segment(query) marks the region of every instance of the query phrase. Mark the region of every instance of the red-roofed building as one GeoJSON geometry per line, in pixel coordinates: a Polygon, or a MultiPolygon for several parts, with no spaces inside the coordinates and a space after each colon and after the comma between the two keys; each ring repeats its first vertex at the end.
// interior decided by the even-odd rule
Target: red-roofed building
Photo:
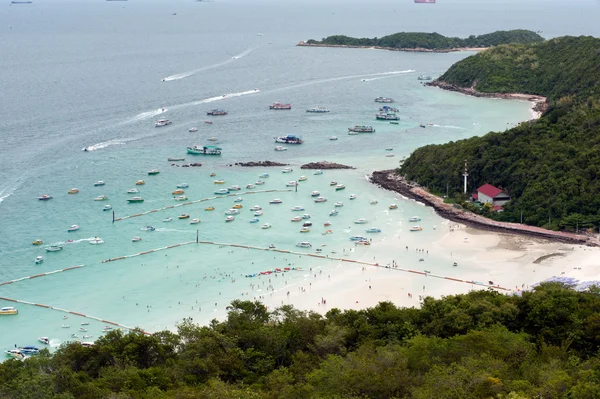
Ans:
{"type": "Polygon", "coordinates": [[[489,184],[485,184],[477,189],[477,198],[480,203],[490,203],[495,206],[501,206],[510,201],[511,197],[500,189],[489,184]]]}

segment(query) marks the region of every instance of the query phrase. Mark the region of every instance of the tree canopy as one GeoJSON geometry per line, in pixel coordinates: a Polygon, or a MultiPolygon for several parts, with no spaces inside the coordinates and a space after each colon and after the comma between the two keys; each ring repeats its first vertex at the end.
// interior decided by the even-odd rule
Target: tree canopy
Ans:
{"type": "Polygon", "coordinates": [[[534,32],[526,30],[511,30],[509,31],[498,31],[491,33],[477,36],[472,35],[467,38],[447,37],[437,33],[409,32],[401,32],[389,35],[379,38],[355,38],[342,35],[335,35],[324,38],[320,41],[311,39],[306,42],[309,44],[343,45],[356,46],[375,46],[402,49],[414,49],[445,50],[458,48],[479,47],[487,47],[510,43],[519,43],[524,44],[540,42],[544,40],[541,36],[534,32]]]}
{"type": "Polygon", "coordinates": [[[437,80],[467,88],[474,87],[478,92],[497,93],[525,93],[548,97],[548,108],[539,120],[526,122],[504,132],[491,132],[486,135],[440,145],[430,145],[417,149],[399,169],[399,173],[435,191],[445,192],[448,184],[451,196],[461,192],[464,160],[469,164],[469,185],[473,188],[489,183],[502,188],[512,196],[503,213],[487,215],[500,220],[519,222],[522,213],[524,223],[556,229],[568,229],[598,227],[600,218],[600,40],[592,37],[562,37],[541,43],[526,45],[501,45],[479,53],[456,63],[437,80]]]}
{"type": "Polygon", "coordinates": [[[599,314],[600,298],[596,292],[577,292],[557,283],[546,283],[520,295],[504,295],[490,290],[446,297],[442,299],[424,298],[421,309],[399,308],[387,301],[365,310],[331,310],[324,316],[286,306],[270,311],[260,302],[234,301],[227,319],[222,322],[214,321],[208,326],[198,326],[187,320],[179,324],[177,333],[161,332],[148,336],[140,331],[125,333],[113,331],[98,339],[93,347],[84,347],[77,343],[65,344],[52,355],[46,350],[23,361],[8,360],[0,364],[0,398],[232,398],[270,399],[283,398],[362,398],[507,398],[600,398],[599,314]]]}

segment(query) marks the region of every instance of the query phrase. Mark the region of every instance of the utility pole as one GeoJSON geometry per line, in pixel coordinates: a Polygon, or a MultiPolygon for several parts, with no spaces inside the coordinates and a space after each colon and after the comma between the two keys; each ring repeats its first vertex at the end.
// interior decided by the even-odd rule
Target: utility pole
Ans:
{"type": "Polygon", "coordinates": [[[464,194],[468,193],[467,192],[467,177],[469,176],[468,171],[467,164],[467,160],[465,160],[464,173],[463,172],[464,180],[464,194]]]}
{"type": "Polygon", "coordinates": [[[448,198],[449,192],[449,183],[447,183],[446,192],[446,198],[448,198]]]}
{"type": "Polygon", "coordinates": [[[520,223],[522,224],[523,222],[523,211],[521,211],[520,223]]]}

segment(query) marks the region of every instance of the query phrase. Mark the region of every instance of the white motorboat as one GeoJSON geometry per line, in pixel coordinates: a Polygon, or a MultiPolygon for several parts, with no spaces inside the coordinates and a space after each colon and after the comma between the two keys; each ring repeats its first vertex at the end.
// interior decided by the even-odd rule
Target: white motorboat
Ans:
{"type": "Polygon", "coordinates": [[[277,146],[273,149],[276,151],[287,151],[288,149],[288,148],[281,146],[277,146]]]}
{"type": "Polygon", "coordinates": [[[191,224],[199,224],[201,222],[200,219],[195,218],[191,220],[190,223],[191,224]]]}
{"type": "Polygon", "coordinates": [[[338,215],[339,212],[338,211],[334,209],[335,210],[333,210],[329,212],[329,216],[334,216],[338,215]]]}
{"type": "Polygon", "coordinates": [[[166,126],[172,123],[172,122],[167,119],[160,119],[155,122],[155,127],[159,127],[166,126]]]}
{"type": "Polygon", "coordinates": [[[138,236],[137,236],[133,238],[132,237],[132,242],[138,242],[142,240],[142,238],[138,236]]]}
{"type": "Polygon", "coordinates": [[[62,328],[66,328],[64,329],[69,328],[70,328],[70,325],[66,324],[64,324],[60,327],[62,328]]]}
{"type": "Polygon", "coordinates": [[[293,172],[293,169],[289,167],[287,167],[283,169],[282,172],[283,173],[289,173],[293,172]]]}
{"type": "Polygon", "coordinates": [[[351,194],[349,198],[351,199],[349,200],[353,200],[356,199],[356,195],[355,194],[351,194]]]}
{"type": "Polygon", "coordinates": [[[307,220],[311,218],[311,215],[309,214],[303,214],[302,217],[303,220],[307,220]]]}
{"type": "Polygon", "coordinates": [[[328,200],[324,197],[318,197],[314,199],[314,202],[317,203],[322,203],[327,201],[328,200]]]}
{"type": "Polygon", "coordinates": [[[47,337],[40,337],[39,336],[38,341],[44,344],[49,345],[50,343],[50,339],[47,337]]]}
{"type": "Polygon", "coordinates": [[[378,201],[376,200],[371,200],[370,203],[372,205],[378,204],[378,201]]]}
{"type": "Polygon", "coordinates": [[[108,204],[103,207],[103,211],[108,211],[112,209],[112,206],[109,204],[108,204]]]}
{"type": "Polygon", "coordinates": [[[254,218],[249,221],[251,223],[258,223],[259,221],[259,219],[258,218],[254,218]]]}
{"type": "Polygon", "coordinates": [[[367,241],[369,240],[365,237],[361,236],[356,235],[358,236],[351,236],[350,239],[352,241],[367,241]]]}
{"type": "Polygon", "coordinates": [[[380,233],[381,231],[381,229],[375,227],[371,227],[371,228],[364,230],[368,233],[380,233]]]}
{"type": "Polygon", "coordinates": [[[369,221],[365,218],[360,218],[356,220],[353,222],[356,224],[365,224],[369,221]]]}
{"type": "Polygon", "coordinates": [[[384,156],[388,157],[394,157],[395,155],[391,153],[389,153],[384,156]]]}
{"type": "Polygon", "coordinates": [[[171,217],[169,217],[162,220],[164,222],[170,222],[174,219],[171,217]]]}
{"type": "Polygon", "coordinates": [[[269,223],[266,223],[260,228],[264,229],[268,229],[272,227],[271,226],[269,223]]]}
{"type": "Polygon", "coordinates": [[[311,197],[318,197],[320,196],[320,192],[315,190],[315,192],[314,190],[311,194],[311,197]]]}
{"type": "Polygon", "coordinates": [[[57,252],[62,250],[63,248],[62,246],[54,245],[47,247],[44,249],[48,252],[57,252]]]}
{"type": "Polygon", "coordinates": [[[237,209],[231,208],[226,211],[225,212],[226,215],[235,215],[239,214],[239,210],[237,209]]]}
{"type": "Polygon", "coordinates": [[[312,244],[309,242],[299,242],[295,245],[298,247],[303,248],[308,248],[312,247],[312,244]]]}
{"type": "Polygon", "coordinates": [[[305,233],[310,232],[310,228],[308,227],[303,227],[300,229],[300,233],[305,233]]]}
{"type": "Polygon", "coordinates": [[[264,181],[260,180],[259,180],[254,183],[257,185],[264,185],[265,183],[264,181]]]}
{"type": "Polygon", "coordinates": [[[421,226],[416,225],[410,228],[411,233],[412,232],[422,231],[423,230],[421,226]]]}
{"type": "Polygon", "coordinates": [[[78,230],[81,228],[77,225],[73,225],[71,226],[66,230],[69,232],[73,232],[78,230]]]}
{"type": "Polygon", "coordinates": [[[337,202],[333,205],[335,205],[335,207],[343,207],[343,202],[337,202]]]}
{"type": "Polygon", "coordinates": [[[235,220],[235,217],[233,216],[227,216],[225,220],[227,222],[231,222],[235,220]]]}
{"type": "Polygon", "coordinates": [[[192,127],[187,131],[192,132],[196,132],[199,130],[195,127],[192,127]]]}
{"type": "Polygon", "coordinates": [[[189,186],[189,184],[187,183],[180,183],[182,184],[178,184],[176,187],[181,189],[188,188],[189,186]]]}
{"type": "Polygon", "coordinates": [[[421,218],[417,216],[414,216],[409,218],[409,222],[416,222],[421,221],[421,218]]]}
{"type": "Polygon", "coordinates": [[[286,187],[294,187],[298,185],[298,182],[296,181],[289,181],[286,185],[286,187]]]}
{"type": "Polygon", "coordinates": [[[37,256],[35,260],[35,263],[38,264],[42,263],[44,259],[43,256],[37,256]]]}
{"type": "Polygon", "coordinates": [[[335,136],[331,136],[329,139],[329,140],[334,141],[338,140],[339,139],[335,136]]]}
{"type": "Polygon", "coordinates": [[[255,216],[262,216],[263,214],[264,213],[260,210],[259,210],[255,212],[254,215],[255,216]]]}
{"type": "Polygon", "coordinates": [[[131,188],[133,189],[128,189],[127,192],[128,194],[132,194],[139,193],[139,190],[136,188],[131,188]]]}
{"type": "Polygon", "coordinates": [[[316,170],[314,173],[314,175],[322,175],[323,173],[323,171],[321,170],[316,170]]]}
{"type": "Polygon", "coordinates": [[[187,201],[188,199],[188,197],[184,195],[178,195],[180,196],[175,196],[172,198],[176,201],[187,201]]]}
{"type": "Polygon", "coordinates": [[[263,173],[258,177],[264,178],[268,178],[270,176],[269,173],[263,173]]]}
{"type": "Polygon", "coordinates": [[[229,190],[232,191],[240,191],[241,189],[239,185],[234,185],[230,187],[229,190]]]}
{"type": "Polygon", "coordinates": [[[338,184],[337,181],[332,181],[328,184],[331,186],[336,186],[338,184]]]}
{"type": "Polygon", "coordinates": [[[94,200],[97,201],[101,201],[108,200],[108,196],[104,195],[102,195],[95,197],[94,200]]]}
{"type": "Polygon", "coordinates": [[[262,207],[258,205],[254,205],[256,206],[252,206],[250,209],[250,211],[257,211],[262,210],[262,207]]]}
{"type": "Polygon", "coordinates": [[[90,240],[89,243],[93,245],[97,245],[105,243],[104,242],[104,240],[99,237],[95,237],[95,238],[90,240]]]}
{"type": "Polygon", "coordinates": [[[296,216],[290,220],[293,222],[298,222],[302,221],[302,217],[300,216],[296,216]]]}
{"type": "Polygon", "coordinates": [[[233,201],[236,203],[238,203],[243,202],[243,198],[242,197],[238,197],[233,201]]]}
{"type": "Polygon", "coordinates": [[[253,184],[247,184],[246,187],[246,189],[254,189],[255,187],[255,185],[253,184]]]}
{"type": "Polygon", "coordinates": [[[17,359],[24,359],[25,357],[25,355],[18,349],[13,349],[5,351],[5,352],[7,356],[17,359]]]}
{"type": "Polygon", "coordinates": [[[269,200],[269,204],[281,204],[282,202],[282,200],[278,199],[274,199],[270,201],[269,200]]]}
{"type": "Polygon", "coordinates": [[[297,180],[300,181],[306,181],[308,178],[305,176],[299,176],[301,177],[297,180]]]}
{"type": "Polygon", "coordinates": [[[101,180],[97,181],[94,184],[94,186],[98,187],[100,186],[104,186],[105,184],[105,182],[101,180]]]}
{"type": "Polygon", "coordinates": [[[293,211],[303,211],[306,209],[302,206],[296,206],[291,209],[293,211]]]}
{"type": "Polygon", "coordinates": [[[154,227],[150,225],[146,226],[145,226],[140,229],[143,231],[154,231],[156,230],[155,227],[154,227]]]}

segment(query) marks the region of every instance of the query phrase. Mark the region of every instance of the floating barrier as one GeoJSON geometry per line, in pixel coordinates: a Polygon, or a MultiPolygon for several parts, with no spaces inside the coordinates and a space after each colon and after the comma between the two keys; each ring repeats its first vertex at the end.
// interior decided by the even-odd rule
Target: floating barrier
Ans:
{"type": "MultiPolygon", "coordinates": [[[[134,328],[115,322],[100,318],[95,316],[84,314],[80,312],[73,311],[61,308],[48,305],[35,303],[27,301],[3,297],[0,297],[0,301],[1,300],[23,304],[35,306],[66,313],[89,319],[91,319],[123,328],[129,330],[134,330],[134,328]]],[[[143,330],[141,331],[148,336],[152,334],[143,330]]]]}
{"type": "Polygon", "coordinates": [[[20,278],[0,283],[0,286],[10,284],[21,281],[40,277],[47,276],[53,274],[67,271],[76,269],[81,268],[85,266],[83,263],[82,265],[78,265],[69,267],[66,268],[53,271],[37,274],[30,276],[20,278]]]}
{"type": "Polygon", "coordinates": [[[112,220],[115,222],[124,220],[149,214],[158,212],[169,209],[173,209],[178,207],[190,205],[198,203],[220,199],[228,197],[234,197],[246,195],[262,193],[283,192],[290,192],[294,190],[288,189],[270,189],[272,190],[249,191],[237,193],[231,193],[226,195],[210,197],[186,202],[175,205],[171,205],[160,208],[126,216],[115,218],[112,220]]]}
{"type": "Polygon", "coordinates": [[[135,254],[129,255],[120,256],[115,258],[111,258],[104,260],[101,261],[101,263],[107,263],[124,259],[135,257],[165,250],[173,248],[196,243],[196,241],[188,241],[190,242],[186,242],[167,246],[159,248],[141,252],[135,254]]]}

